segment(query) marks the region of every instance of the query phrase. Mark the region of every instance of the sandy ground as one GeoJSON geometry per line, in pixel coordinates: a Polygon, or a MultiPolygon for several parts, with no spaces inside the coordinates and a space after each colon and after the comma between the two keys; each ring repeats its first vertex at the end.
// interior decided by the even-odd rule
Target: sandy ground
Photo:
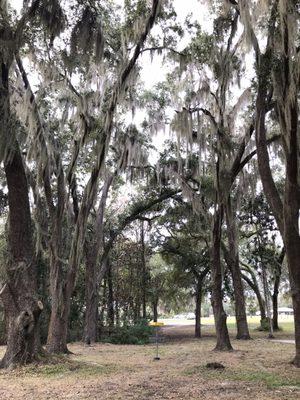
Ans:
{"type": "MultiPolygon", "coordinates": [[[[265,339],[265,333],[255,333],[255,340],[243,342],[232,339],[235,351],[228,353],[212,352],[215,341],[210,328],[204,327],[204,336],[201,340],[193,338],[193,326],[168,326],[163,328],[164,341],[160,346],[161,361],[153,361],[155,350],[154,345],[138,346],[125,346],[102,344],[86,347],[79,343],[71,344],[70,349],[75,355],[62,358],[59,364],[30,366],[13,371],[0,371],[0,400],[7,400],[82,399],[124,399],[143,400],[154,399],[213,400],[217,399],[264,400],[295,400],[300,398],[300,370],[295,368],[288,363],[292,358],[294,347],[291,343],[279,343],[265,339]],[[220,362],[225,366],[225,370],[209,370],[205,366],[208,362],[220,362]]],[[[293,338],[282,335],[286,340],[293,338]]],[[[1,356],[5,348],[0,348],[1,356]]]]}

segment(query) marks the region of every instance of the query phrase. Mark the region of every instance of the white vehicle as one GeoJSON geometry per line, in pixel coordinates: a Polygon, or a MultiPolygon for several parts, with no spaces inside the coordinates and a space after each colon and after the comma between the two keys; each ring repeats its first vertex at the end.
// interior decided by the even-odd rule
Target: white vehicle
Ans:
{"type": "Polygon", "coordinates": [[[190,312],[186,314],[186,319],[191,320],[195,319],[195,313],[191,312],[190,312]]]}

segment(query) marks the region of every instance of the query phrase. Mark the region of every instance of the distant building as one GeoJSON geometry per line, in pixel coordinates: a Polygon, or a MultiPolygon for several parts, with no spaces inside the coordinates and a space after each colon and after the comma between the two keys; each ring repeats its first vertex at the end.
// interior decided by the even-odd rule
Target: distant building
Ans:
{"type": "MultiPolygon", "coordinates": [[[[278,310],[278,314],[279,316],[283,316],[286,315],[286,316],[290,315],[294,315],[294,310],[292,308],[286,307],[279,307],[278,310]]],[[[256,316],[260,316],[260,312],[258,310],[255,314],[256,316]]]]}
{"type": "Polygon", "coordinates": [[[278,314],[281,315],[294,315],[294,310],[292,308],[286,307],[279,307],[278,310],[278,314]]]}

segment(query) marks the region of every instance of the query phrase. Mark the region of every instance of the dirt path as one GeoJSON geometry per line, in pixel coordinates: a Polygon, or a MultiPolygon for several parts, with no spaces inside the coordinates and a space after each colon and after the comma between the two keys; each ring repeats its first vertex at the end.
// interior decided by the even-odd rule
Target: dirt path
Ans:
{"type": "Polygon", "coordinates": [[[288,364],[293,355],[293,347],[289,344],[277,343],[261,338],[245,342],[233,340],[234,352],[226,353],[213,352],[214,338],[209,330],[205,331],[203,339],[197,340],[193,338],[193,326],[164,327],[165,340],[161,345],[161,361],[153,361],[154,346],[123,346],[104,344],[86,347],[81,344],[71,344],[70,348],[75,354],[67,358],[63,358],[60,364],[41,366],[32,366],[9,372],[0,371],[0,400],[34,400],[57,399],[88,400],[125,399],[139,400],[158,399],[207,400],[237,399],[246,400],[295,400],[300,398],[300,371],[288,364]],[[223,363],[226,369],[210,371],[205,367],[206,363],[214,361],[223,363]]]}
{"type": "Polygon", "coordinates": [[[291,344],[295,344],[295,340],[290,340],[286,339],[276,340],[276,339],[272,341],[279,343],[283,343],[288,344],[286,343],[291,344]]]}

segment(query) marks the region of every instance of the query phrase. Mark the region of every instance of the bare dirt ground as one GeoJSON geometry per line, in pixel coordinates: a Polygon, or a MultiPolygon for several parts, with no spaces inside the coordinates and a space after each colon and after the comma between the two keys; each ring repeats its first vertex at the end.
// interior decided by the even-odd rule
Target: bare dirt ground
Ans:
{"type": "MultiPolygon", "coordinates": [[[[0,399],[5,400],[84,399],[92,400],[97,399],[122,399],[145,400],[152,399],[213,400],[232,399],[249,400],[295,400],[300,398],[300,371],[288,363],[293,354],[294,348],[291,343],[280,343],[265,339],[265,333],[254,333],[255,340],[243,341],[232,340],[235,351],[228,353],[212,352],[215,342],[211,329],[205,327],[203,339],[193,339],[193,326],[163,327],[164,341],[161,345],[160,351],[161,361],[153,361],[154,345],[132,346],[102,344],[86,347],[78,342],[69,346],[74,355],[60,358],[58,363],[30,366],[11,371],[0,371],[0,399]],[[205,366],[208,362],[220,362],[225,366],[225,370],[209,370],[205,366]]],[[[279,338],[293,339],[285,334],[278,334],[279,338]]],[[[5,348],[0,348],[1,357],[5,348]]]]}

